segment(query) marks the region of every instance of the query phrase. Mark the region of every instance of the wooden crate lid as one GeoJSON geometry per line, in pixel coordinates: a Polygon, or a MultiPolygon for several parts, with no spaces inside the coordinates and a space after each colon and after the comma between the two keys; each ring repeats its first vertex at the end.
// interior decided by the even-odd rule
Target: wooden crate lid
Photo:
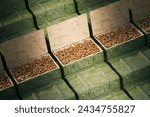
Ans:
{"type": "Polygon", "coordinates": [[[85,14],[82,15],[74,18],[72,18],[66,21],[59,23],[55,25],[53,25],[47,28],[49,39],[51,46],[52,51],[56,50],[69,45],[76,42],[86,39],[90,37],[89,34],[88,24],[87,15],[85,14]]]}
{"type": "Polygon", "coordinates": [[[150,0],[131,0],[132,8],[133,17],[134,21],[137,21],[142,20],[142,19],[147,17],[150,16],[150,0]]]}
{"type": "Polygon", "coordinates": [[[0,49],[1,49],[4,56],[6,60],[8,67],[13,67],[17,65],[21,64],[29,60],[33,59],[42,55],[48,53],[45,40],[44,31],[45,30],[40,30],[29,34],[13,39],[0,44],[0,49]]]}
{"type": "Polygon", "coordinates": [[[118,1],[109,5],[105,6],[90,12],[92,27],[94,36],[95,35],[97,35],[103,33],[107,31],[109,31],[116,27],[119,27],[125,24],[128,24],[130,21],[128,9],[129,4],[128,0],[122,0],[118,1]]]}

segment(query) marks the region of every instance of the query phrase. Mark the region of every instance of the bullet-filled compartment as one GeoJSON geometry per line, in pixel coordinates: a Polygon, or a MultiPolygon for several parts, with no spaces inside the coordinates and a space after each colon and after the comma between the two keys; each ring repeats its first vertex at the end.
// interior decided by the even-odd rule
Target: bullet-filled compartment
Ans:
{"type": "Polygon", "coordinates": [[[127,25],[114,29],[114,30],[104,34],[102,34],[97,37],[98,38],[98,42],[99,40],[105,47],[106,48],[110,48],[114,46],[116,46],[120,44],[136,38],[142,35],[141,34],[135,27],[134,27],[130,24],[128,25],[127,25]]]}
{"type": "Polygon", "coordinates": [[[138,28],[142,30],[146,36],[146,45],[150,47],[150,4],[149,0],[143,0],[142,2],[139,0],[131,0],[131,4],[132,8],[131,6],[132,16],[133,21],[138,27],[138,28]]]}
{"type": "Polygon", "coordinates": [[[55,51],[54,54],[58,57],[61,62],[61,63],[65,65],[77,60],[88,56],[96,53],[100,51],[100,47],[99,49],[96,44],[91,40],[90,39],[86,39],[86,40],[78,42],[79,43],[75,43],[69,46],[59,50],[55,51]]]}
{"type": "Polygon", "coordinates": [[[56,65],[49,55],[47,55],[37,58],[34,60],[23,64],[12,68],[11,71],[17,82],[20,83],[32,78],[35,78],[33,77],[38,76],[45,73],[53,71],[58,68],[57,67],[56,65]]]}
{"type": "MultiPolygon", "coordinates": [[[[60,82],[59,80],[63,80],[61,78],[61,74],[60,69],[56,63],[48,53],[43,30],[39,30],[39,31],[34,32],[17,38],[7,41],[1,44],[0,43],[0,48],[5,58],[9,72],[11,73],[12,77],[18,85],[19,91],[22,97],[24,97],[24,95],[25,94],[31,94],[30,96],[32,96],[32,93],[34,90],[38,90],[44,86],[50,85],[49,86],[49,88],[51,88],[50,86],[56,84],[57,81],[65,85],[66,85],[66,89],[70,90],[67,86],[63,81],[60,82]]],[[[53,90],[54,93],[57,90],[53,90]]],[[[27,99],[28,97],[29,96],[25,96],[27,99]]],[[[44,96],[40,98],[44,98],[44,96]]]]}
{"type": "MultiPolygon", "coordinates": [[[[49,26],[47,30],[51,47],[52,52],[58,60],[63,68],[64,73],[65,77],[77,93],[79,97],[79,99],[96,99],[96,98],[100,99],[105,96],[110,94],[111,96],[110,92],[115,92],[119,90],[123,96],[122,99],[129,99],[127,95],[124,92],[120,91],[120,87],[119,78],[115,73],[104,61],[104,54],[102,50],[90,37],[89,33],[87,15],[84,14],[77,17],[76,17],[55,25],[49,26]]],[[[119,94],[118,97],[116,96],[119,100],[119,94]]],[[[114,95],[112,95],[113,99],[114,95]]]]}
{"type": "Polygon", "coordinates": [[[128,8],[129,4],[128,1],[122,0],[106,6],[103,7],[90,12],[92,28],[93,30],[93,34],[96,39],[105,51],[106,51],[107,57],[106,59],[112,58],[113,57],[118,56],[126,52],[129,52],[130,50],[134,50],[138,48],[142,47],[145,42],[144,36],[134,25],[130,23],[129,13],[128,12],[128,8]]]}
{"type": "Polygon", "coordinates": [[[51,49],[52,51],[59,61],[63,67],[64,69],[64,74],[67,75],[72,74],[93,64],[103,60],[103,55],[102,51],[96,44],[89,36],[87,20],[87,18],[85,14],[84,15],[70,19],[61,23],[54,25],[48,27],[49,43],[50,41],[51,49]],[[60,30],[59,32],[57,31],[60,30]]]}
{"type": "Polygon", "coordinates": [[[13,99],[14,98],[15,99],[17,97],[14,85],[13,83],[5,71],[3,67],[2,61],[0,57],[0,99],[2,100],[13,99]]]}
{"type": "Polygon", "coordinates": [[[150,63],[149,65],[150,60],[149,57],[150,51],[145,45],[145,37],[143,33],[132,24],[130,23],[129,12],[127,8],[129,7],[129,2],[125,0],[121,0],[112,4],[98,9],[90,12],[91,20],[92,27],[94,36],[96,40],[103,49],[106,54],[106,59],[108,62],[120,77],[122,81],[122,87],[130,86],[131,85],[147,79],[149,78],[150,68],[150,63]]]}

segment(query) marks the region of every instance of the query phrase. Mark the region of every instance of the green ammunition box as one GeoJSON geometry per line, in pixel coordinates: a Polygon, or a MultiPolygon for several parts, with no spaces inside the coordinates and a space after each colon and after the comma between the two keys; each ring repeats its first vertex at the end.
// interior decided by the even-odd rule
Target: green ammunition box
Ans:
{"type": "MultiPolygon", "coordinates": [[[[131,6],[132,14],[133,18],[132,16],[133,21],[138,27],[139,29],[143,31],[146,35],[146,43],[150,48],[150,32],[146,31],[140,24],[142,21],[149,17],[150,17],[150,4],[149,0],[143,0],[142,2],[139,0],[131,0],[131,6]]],[[[149,24],[148,25],[149,27],[149,24]]]]}
{"type": "Polygon", "coordinates": [[[98,40],[98,36],[109,32],[114,30],[124,25],[130,25],[135,28],[132,24],[130,24],[129,16],[128,11],[128,2],[124,0],[120,0],[122,1],[116,2],[114,3],[96,10],[90,12],[91,20],[92,27],[94,36],[95,38],[99,43],[102,48],[106,51],[107,59],[118,56],[122,54],[127,53],[130,51],[135,50],[138,48],[143,47],[145,44],[145,39],[143,34],[137,29],[136,29],[140,34],[141,35],[135,38],[130,39],[132,40],[125,41],[119,44],[117,44],[113,46],[108,48],[104,46],[100,40],[98,40]]]}
{"type": "Polygon", "coordinates": [[[8,66],[8,68],[15,80],[18,85],[20,92],[21,93],[23,94],[33,90],[34,89],[40,88],[42,86],[47,84],[53,80],[60,78],[61,76],[60,70],[56,63],[53,60],[49,55],[47,49],[43,30],[40,30],[35,32],[16,38],[5,42],[0,45],[0,47],[5,58],[8,66]],[[52,60],[56,67],[56,68],[48,72],[48,71],[45,72],[41,74],[31,77],[31,76],[27,79],[20,81],[19,81],[15,78],[13,70],[15,67],[24,66],[24,64],[29,63],[44,56],[48,56],[52,60]]]}

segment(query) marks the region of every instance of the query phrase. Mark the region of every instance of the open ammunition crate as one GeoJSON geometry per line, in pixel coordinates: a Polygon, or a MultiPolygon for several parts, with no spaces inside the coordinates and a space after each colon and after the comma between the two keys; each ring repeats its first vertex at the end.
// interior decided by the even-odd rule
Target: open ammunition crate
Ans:
{"type": "Polygon", "coordinates": [[[16,97],[16,94],[14,85],[4,70],[3,67],[2,62],[0,57],[0,100],[12,99],[12,98],[16,97]]]}
{"type": "Polygon", "coordinates": [[[143,1],[139,0],[131,0],[132,8],[131,6],[132,10],[132,14],[134,23],[136,23],[136,26],[137,24],[139,28],[145,32],[147,40],[147,42],[146,40],[148,46],[150,47],[150,1],[148,0],[141,0],[143,1]]]}
{"type": "Polygon", "coordinates": [[[18,85],[21,94],[22,93],[23,94],[33,90],[34,89],[40,88],[42,86],[48,84],[48,83],[61,77],[61,75],[59,67],[57,65],[49,55],[47,49],[43,30],[39,30],[39,31],[34,32],[5,42],[1,44],[0,43],[0,48],[6,60],[7,65],[10,72],[18,85]]]}
{"type": "Polygon", "coordinates": [[[85,14],[78,17],[73,18],[61,23],[48,27],[48,31],[49,39],[51,45],[51,49],[63,67],[64,69],[64,74],[67,75],[75,73],[83,69],[100,62],[104,60],[102,51],[96,44],[89,36],[88,25],[87,21],[87,17],[85,14]]]}
{"type": "Polygon", "coordinates": [[[99,96],[103,96],[103,95],[113,91],[116,90],[120,89],[120,84],[119,77],[113,71],[104,61],[104,57],[103,52],[90,37],[89,33],[87,17],[84,13],[83,15],[73,18],[61,23],[48,27],[48,32],[51,49],[53,53],[61,64],[64,70],[64,73],[66,78],[78,94],[79,95],[79,99],[93,99],[99,96]],[[82,52],[83,53],[89,53],[87,54],[86,54],[82,56],[82,52]],[[90,53],[91,51],[89,50],[95,50],[90,53]],[[80,57],[77,56],[81,55],[80,57]]]}
{"type": "Polygon", "coordinates": [[[93,29],[93,33],[96,39],[100,44],[102,48],[106,51],[107,57],[107,59],[109,59],[113,57],[118,56],[121,54],[123,54],[141,47],[143,47],[143,46],[145,42],[144,35],[130,23],[128,11],[128,1],[126,0],[122,0],[120,1],[119,1],[101,8],[90,12],[92,28],[93,29]]]}
{"type": "Polygon", "coordinates": [[[34,30],[35,30],[32,16],[26,9],[25,2],[24,0],[1,0],[0,3],[0,12],[1,10],[0,19],[0,25],[1,23],[0,30],[0,42],[4,42],[5,41],[19,36],[25,34],[34,30]]]}
{"type": "Polygon", "coordinates": [[[36,17],[37,23],[39,27],[43,29],[43,28],[47,28],[48,26],[65,20],[75,16],[78,15],[75,12],[75,6],[73,0],[39,0],[41,1],[33,0],[29,0],[29,5],[33,13],[36,17]]]}
{"type": "Polygon", "coordinates": [[[126,85],[132,84],[139,81],[147,79],[148,76],[150,76],[150,51],[149,49],[145,47],[145,40],[144,35],[129,22],[128,7],[128,1],[126,0],[120,0],[120,1],[96,10],[90,13],[91,17],[92,26],[94,35],[99,44],[104,50],[107,56],[107,59],[110,64],[116,71],[121,77],[123,79],[123,83],[121,83],[125,86],[126,85]],[[117,34],[115,34],[115,32],[119,33],[124,30],[125,29],[126,29],[124,34],[123,35],[117,34]],[[130,25],[129,28],[124,28],[123,26],[127,25],[126,24],[130,25]],[[115,39],[117,39],[116,40],[115,44],[110,42],[115,39]],[[121,38],[117,38],[113,35],[122,36],[121,38]],[[127,34],[128,36],[129,35],[128,39],[124,39],[127,34]],[[132,34],[132,32],[136,34],[137,35],[131,35],[131,37],[129,34],[132,34]],[[124,40],[121,43],[120,40],[124,40]]]}

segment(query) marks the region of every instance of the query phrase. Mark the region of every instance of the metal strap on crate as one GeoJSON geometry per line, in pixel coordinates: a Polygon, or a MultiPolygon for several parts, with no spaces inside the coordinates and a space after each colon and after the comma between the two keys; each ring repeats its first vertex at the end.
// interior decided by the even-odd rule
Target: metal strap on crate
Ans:
{"type": "Polygon", "coordinates": [[[106,33],[104,32],[109,31],[117,27],[119,27],[125,24],[128,24],[130,22],[128,8],[129,4],[128,0],[121,0],[119,1],[118,1],[109,5],[105,6],[90,12],[92,27],[94,36],[95,35],[97,35],[101,33],[106,33]]]}
{"type": "Polygon", "coordinates": [[[143,19],[144,18],[148,18],[146,17],[150,16],[150,0],[131,0],[132,7],[131,5],[132,8],[133,18],[136,22],[143,19]]]}
{"type": "Polygon", "coordinates": [[[6,60],[8,67],[10,67],[10,68],[23,63],[29,60],[34,59],[41,56],[42,55],[49,53],[47,51],[47,50],[44,34],[44,30],[40,30],[29,34],[13,39],[0,44],[0,48],[6,60]]]}

